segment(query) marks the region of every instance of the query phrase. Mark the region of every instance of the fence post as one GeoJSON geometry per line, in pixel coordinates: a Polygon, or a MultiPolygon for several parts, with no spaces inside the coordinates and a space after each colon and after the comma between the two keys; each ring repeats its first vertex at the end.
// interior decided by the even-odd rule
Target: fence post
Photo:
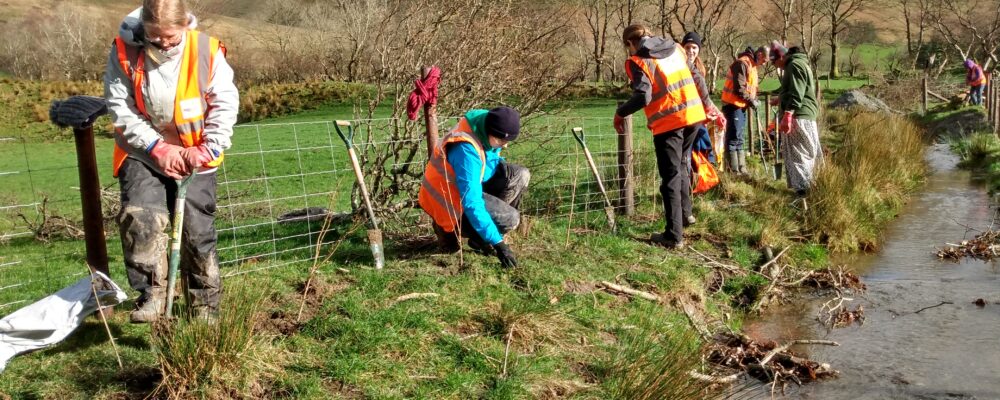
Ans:
{"type": "MultiPolygon", "coordinates": [[[[424,116],[426,131],[426,135],[428,160],[433,156],[433,151],[438,141],[438,128],[436,118],[436,104],[428,103],[424,104],[424,116]]],[[[430,72],[433,66],[424,66],[421,71],[421,77],[426,79],[430,72]]]]}
{"type": "Polygon", "coordinates": [[[765,95],[765,114],[764,125],[761,130],[762,134],[766,134],[768,128],[767,126],[771,117],[771,94],[769,93],[765,95]]]}
{"type": "MultiPolygon", "coordinates": [[[[623,132],[617,135],[618,143],[618,173],[619,189],[617,210],[619,214],[632,215],[635,213],[634,183],[633,164],[633,118],[628,115],[625,119],[623,132]]],[[[619,107],[623,102],[619,102],[619,107]]]]}
{"type": "Polygon", "coordinates": [[[101,190],[96,158],[94,135],[92,126],[73,128],[77,155],[86,249],[87,262],[90,267],[105,274],[109,274],[107,249],[101,200],[101,190]]]}
{"type": "Polygon", "coordinates": [[[922,106],[921,111],[925,116],[928,111],[928,80],[926,74],[922,80],[922,106]]]}
{"type": "Polygon", "coordinates": [[[988,109],[992,112],[992,116],[990,120],[994,134],[1000,134],[1000,113],[1000,101],[997,100],[1000,95],[1000,90],[992,90],[991,100],[988,109]]]}
{"type": "Polygon", "coordinates": [[[74,96],[64,101],[54,101],[50,108],[50,120],[59,127],[73,127],[78,164],[78,168],[87,259],[87,263],[91,269],[107,274],[109,273],[106,241],[101,200],[101,191],[96,158],[93,124],[98,117],[108,112],[104,98],[89,96],[74,96]]]}

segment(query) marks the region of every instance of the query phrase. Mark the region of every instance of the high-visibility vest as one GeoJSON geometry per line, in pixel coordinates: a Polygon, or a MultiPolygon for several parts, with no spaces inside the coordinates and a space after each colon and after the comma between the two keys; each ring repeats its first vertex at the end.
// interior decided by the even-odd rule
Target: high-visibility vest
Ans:
{"type": "MultiPolygon", "coordinates": [[[[675,51],[671,56],[662,59],[644,58],[637,56],[632,56],[625,62],[632,62],[639,66],[645,76],[652,84],[651,100],[644,108],[646,115],[648,128],[656,135],[702,122],[706,119],[706,113],[683,51],[675,51]]],[[[630,68],[626,65],[625,69],[632,81],[639,77],[633,77],[630,68]]]]}
{"type": "MultiPolygon", "coordinates": [[[[744,108],[748,105],[736,92],[736,82],[731,67],[727,74],[721,98],[724,103],[733,105],[740,108],[744,108]]],[[[735,61],[744,63],[748,71],[748,75],[746,80],[747,90],[751,98],[756,96],[757,90],[757,72],[756,68],[747,56],[741,56],[735,61]]]]}
{"type": "Polygon", "coordinates": [[[985,74],[982,69],[979,65],[973,65],[973,67],[967,75],[967,85],[975,87],[984,85],[988,82],[985,74]],[[977,79],[972,79],[973,72],[978,72],[979,78],[977,79]]]}
{"type": "Polygon", "coordinates": [[[461,223],[463,212],[460,194],[455,181],[455,173],[447,160],[446,147],[454,143],[470,143],[475,149],[481,160],[480,182],[485,176],[486,155],[483,144],[473,132],[469,123],[465,118],[461,118],[457,126],[441,139],[435,148],[431,157],[426,166],[418,197],[420,207],[431,216],[435,223],[447,232],[454,232],[457,225],[461,223]]]}
{"type": "MultiPolygon", "coordinates": [[[[187,30],[177,85],[173,118],[181,142],[184,147],[200,146],[203,142],[204,119],[207,108],[207,94],[216,57],[220,49],[225,56],[226,48],[218,39],[194,30],[187,30]]],[[[131,77],[136,107],[143,116],[149,119],[143,95],[145,76],[145,53],[142,47],[127,45],[121,37],[115,37],[117,57],[123,71],[131,77]]],[[[128,154],[116,141],[114,149],[113,172],[115,177],[128,154]]],[[[215,168],[223,162],[223,155],[219,154],[217,158],[205,166],[215,168]]],[[[118,129],[116,133],[122,135],[122,131],[118,129]]]]}

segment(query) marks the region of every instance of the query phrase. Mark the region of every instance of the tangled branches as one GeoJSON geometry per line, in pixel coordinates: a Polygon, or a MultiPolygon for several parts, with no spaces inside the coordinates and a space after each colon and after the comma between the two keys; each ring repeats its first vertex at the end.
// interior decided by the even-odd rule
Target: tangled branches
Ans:
{"type": "Polygon", "coordinates": [[[744,335],[727,333],[718,335],[709,347],[707,360],[715,365],[738,371],[728,376],[715,377],[694,372],[690,375],[697,379],[721,383],[735,382],[743,373],[760,380],[772,384],[772,390],[782,388],[791,382],[801,385],[804,381],[814,381],[840,374],[828,364],[816,362],[797,355],[789,349],[794,345],[820,345],[839,346],[839,343],[825,340],[793,340],[781,346],[772,341],[763,342],[754,340],[744,335]]]}
{"type": "Polygon", "coordinates": [[[971,240],[963,241],[958,244],[947,244],[950,246],[937,251],[937,256],[942,259],[952,260],[956,262],[965,257],[971,257],[988,261],[998,256],[997,250],[1000,248],[1000,232],[991,230],[987,230],[971,240]]]}

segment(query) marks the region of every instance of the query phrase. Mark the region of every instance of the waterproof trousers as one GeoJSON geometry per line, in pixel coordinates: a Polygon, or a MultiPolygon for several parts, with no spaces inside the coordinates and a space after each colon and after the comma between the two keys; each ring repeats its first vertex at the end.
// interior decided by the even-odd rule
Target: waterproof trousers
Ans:
{"type": "MultiPolygon", "coordinates": [[[[167,264],[169,236],[177,187],[174,180],[158,173],[142,162],[128,157],[119,171],[119,180],[121,192],[121,210],[118,219],[124,259],[130,286],[141,293],[139,304],[153,297],[165,298],[168,268],[167,264]]],[[[180,273],[186,276],[193,307],[207,307],[214,312],[218,309],[222,287],[216,250],[217,234],[214,225],[216,206],[216,173],[199,173],[188,186],[182,236],[180,273]]]]}

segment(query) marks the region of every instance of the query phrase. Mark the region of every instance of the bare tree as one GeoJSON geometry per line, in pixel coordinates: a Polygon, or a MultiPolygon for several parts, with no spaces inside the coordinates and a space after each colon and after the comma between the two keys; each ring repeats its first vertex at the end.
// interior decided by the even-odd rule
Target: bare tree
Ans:
{"type": "Polygon", "coordinates": [[[708,79],[714,90],[718,75],[718,69],[723,53],[714,44],[713,40],[717,29],[721,29],[729,21],[737,8],[744,5],[740,2],[721,0],[675,0],[667,2],[666,7],[674,22],[685,32],[698,32],[702,38],[703,45],[712,56],[708,73],[708,79]]]}
{"type": "Polygon", "coordinates": [[[608,32],[611,22],[612,15],[615,11],[612,0],[586,0],[585,4],[584,13],[593,43],[592,53],[592,60],[594,63],[594,80],[600,83],[603,79],[603,69],[606,62],[605,57],[607,46],[607,42],[608,32]]]}
{"type": "Polygon", "coordinates": [[[769,4],[772,5],[781,17],[781,29],[777,32],[780,36],[780,40],[787,43],[788,36],[792,21],[792,15],[794,10],[795,0],[768,0],[769,4]]]}
{"type": "Polygon", "coordinates": [[[830,29],[828,38],[831,52],[831,59],[829,75],[830,79],[839,77],[838,61],[839,53],[840,35],[844,30],[848,28],[848,23],[851,18],[866,5],[869,0],[822,0],[820,4],[828,20],[830,29]]]}
{"type": "Polygon", "coordinates": [[[798,33],[799,44],[800,48],[808,54],[811,64],[815,70],[822,52],[817,44],[819,39],[816,38],[825,36],[828,28],[825,22],[826,18],[821,8],[821,0],[799,0],[794,4],[795,10],[793,15],[795,31],[798,33]]]}
{"type": "Polygon", "coordinates": [[[900,8],[903,16],[904,22],[907,46],[907,54],[915,61],[923,47],[924,43],[924,35],[929,23],[929,13],[932,0],[895,0],[896,6],[900,8]]]}
{"type": "Polygon", "coordinates": [[[984,69],[989,69],[992,64],[998,62],[997,51],[1000,44],[1000,1],[990,0],[932,0],[930,18],[933,26],[939,37],[955,49],[963,59],[978,56],[986,60],[984,64],[984,69]]]}

